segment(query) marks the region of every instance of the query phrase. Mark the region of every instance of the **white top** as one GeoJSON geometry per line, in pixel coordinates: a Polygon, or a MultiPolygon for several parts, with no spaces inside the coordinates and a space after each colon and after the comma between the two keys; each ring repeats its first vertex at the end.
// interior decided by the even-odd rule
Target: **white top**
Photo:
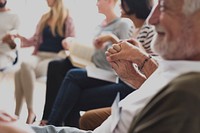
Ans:
{"type": "Polygon", "coordinates": [[[19,29],[19,25],[20,23],[18,15],[13,13],[10,11],[6,11],[4,12],[0,12],[0,68],[2,68],[8,66],[13,63],[14,60],[16,56],[15,51],[10,49],[10,47],[6,44],[2,43],[2,39],[6,34],[10,32],[14,32],[18,30],[19,29]]]}
{"type": "Polygon", "coordinates": [[[200,72],[200,61],[167,61],[165,60],[161,61],[160,59],[159,63],[159,67],[146,81],[139,89],[133,92],[120,102],[119,103],[119,108],[120,112],[118,118],[119,116],[119,120],[115,118],[116,114],[115,115],[114,113],[115,117],[113,117],[113,113],[102,125],[95,129],[93,133],[126,133],[128,130],[134,116],[144,108],[146,104],[150,101],[153,96],[172,80],[178,76],[185,73],[190,72],[200,72]],[[118,120],[117,125],[115,121],[115,120],[118,120]],[[111,130],[111,127],[113,128],[115,129],[111,130]]]}

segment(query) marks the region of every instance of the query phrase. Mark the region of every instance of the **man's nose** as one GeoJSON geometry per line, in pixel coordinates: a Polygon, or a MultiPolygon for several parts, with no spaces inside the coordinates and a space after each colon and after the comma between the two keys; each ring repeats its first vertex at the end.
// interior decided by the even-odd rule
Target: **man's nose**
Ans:
{"type": "Polygon", "coordinates": [[[157,4],[153,9],[151,13],[150,12],[150,16],[148,20],[148,23],[152,25],[155,25],[159,23],[159,19],[160,15],[159,5],[157,4]]]}

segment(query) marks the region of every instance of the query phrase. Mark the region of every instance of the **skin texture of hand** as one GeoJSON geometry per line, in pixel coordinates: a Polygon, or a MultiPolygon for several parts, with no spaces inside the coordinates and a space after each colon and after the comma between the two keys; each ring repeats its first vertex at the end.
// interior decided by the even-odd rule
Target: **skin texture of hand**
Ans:
{"type": "Polygon", "coordinates": [[[14,49],[16,47],[16,43],[14,41],[15,36],[10,34],[6,34],[2,39],[2,42],[8,44],[11,49],[14,49]]]}
{"type": "Polygon", "coordinates": [[[138,64],[139,67],[140,65],[143,61],[145,56],[148,57],[147,53],[138,47],[139,46],[140,46],[139,42],[135,41],[136,40],[131,40],[131,44],[129,40],[124,40],[126,41],[122,41],[117,44],[113,44],[113,46],[108,49],[106,53],[107,59],[110,62],[118,60],[127,60],[132,62],[133,63],[138,64]]]}
{"type": "Polygon", "coordinates": [[[9,114],[4,111],[0,110],[0,133],[34,133],[34,132],[31,128],[26,125],[23,124],[16,120],[18,119],[17,116],[13,116],[9,114]]]}
{"type": "Polygon", "coordinates": [[[139,88],[150,75],[156,70],[157,66],[157,65],[153,60],[149,59],[148,62],[146,62],[144,63],[148,63],[148,65],[143,64],[145,60],[150,57],[148,55],[143,48],[139,48],[141,47],[141,44],[135,40],[131,39],[132,40],[126,40],[122,41],[117,44],[113,44],[106,52],[106,56],[107,60],[122,80],[128,83],[134,87],[135,89],[139,88]],[[138,66],[142,66],[143,65],[143,69],[142,71],[138,69],[138,66]],[[132,65],[135,64],[135,66],[132,65]]]}
{"type": "Polygon", "coordinates": [[[65,50],[69,50],[71,42],[75,40],[76,39],[72,37],[68,37],[62,40],[62,45],[65,50]]]}
{"type": "Polygon", "coordinates": [[[12,122],[17,120],[18,119],[17,116],[13,116],[9,114],[4,111],[1,111],[0,109],[0,122],[12,122]]]}
{"type": "Polygon", "coordinates": [[[112,41],[110,42],[115,43],[119,42],[119,41],[118,37],[113,34],[103,34],[105,35],[101,35],[97,37],[94,41],[94,46],[98,49],[104,48],[104,43],[108,41],[112,41]]]}
{"type": "Polygon", "coordinates": [[[21,123],[17,121],[13,122],[0,122],[0,133],[35,133],[29,126],[21,123]]]}
{"type": "Polygon", "coordinates": [[[122,80],[130,84],[136,89],[137,89],[143,84],[146,79],[146,78],[142,73],[138,71],[137,66],[133,66],[133,63],[129,61],[125,60],[117,60],[119,61],[111,62],[110,63],[110,64],[115,71],[122,80]]]}

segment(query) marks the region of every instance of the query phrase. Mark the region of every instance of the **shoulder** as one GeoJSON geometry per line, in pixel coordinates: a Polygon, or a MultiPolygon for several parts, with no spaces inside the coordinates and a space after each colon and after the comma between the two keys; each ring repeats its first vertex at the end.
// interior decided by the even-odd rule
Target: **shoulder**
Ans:
{"type": "Polygon", "coordinates": [[[122,31],[127,32],[128,35],[130,31],[132,33],[130,35],[132,36],[133,31],[134,33],[135,27],[133,23],[130,19],[126,18],[120,18],[114,25],[114,26],[119,33],[120,31],[123,35],[122,31]]]}
{"type": "Polygon", "coordinates": [[[164,106],[165,109],[169,108],[179,107],[185,110],[183,107],[187,106],[191,108],[195,108],[197,107],[193,105],[196,103],[199,103],[200,101],[200,73],[198,72],[191,72],[179,76],[175,78],[169,83],[160,90],[151,100],[147,105],[146,108],[147,110],[151,108],[151,110],[156,108],[157,109],[162,107],[160,106],[164,106]],[[191,104],[188,104],[189,103],[191,104]]]}
{"type": "Polygon", "coordinates": [[[181,75],[173,80],[160,91],[147,105],[134,119],[130,130],[131,132],[136,131],[140,131],[152,133],[159,132],[169,132],[174,133],[178,131],[182,133],[186,131],[191,131],[197,133],[199,133],[200,127],[199,129],[200,120],[199,122],[200,116],[199,118],[200,104],[200,73],[194,72],[190,72],[192,73],[188,73],[181,75]],[[194,129],[198,129],[199,130],[194,130],[194,129]],[[170,128],[166,128],[166,126],[168,127],[170,128]],[[190,121],[189,123],[187,122],[190,121]]]}
{"type": "Polygon", "coordinates": [[[132,21],[128,18],[120,18],[118,22],[119,25],[124,26],[124,25],[129,26],[133,26],[134,25],[132,21]]]}
{"type": "Polygon", "coordinates": [[[20,21],[20,19],[17,13],[14,12],[10,10],[8,11],[7,11],[0,17],[4,17],[2,18],[10,24],[17,25],[19,25],[20,21]]]}
{"type": "Polygon", "coordinates": [[[74,21],[71,15],[69,14],[68,14],[65,20],[65,21],[66,24],[70,23],[74,23],[74,21]]]}
{"type": "Polygon", "coordinates": [[[129,23],[133,24],[132,20],[128,18],[120,18],[120,21],[123,23],[129,23]]]}
{"type": "Polygon", "coordinates": [[[150,25],[146,23],[144,23],[140,30],[140,33],[144,33],[148,34],[149,33],[153,33],[154,31],[154,26],[150,25]]]}
{"type": "Polygon", "coordinates": [[[11,10],[5,12],[5,16],[12,18],[19,18],[18,14],[14,12],[11,10]]]}
{"type": "MultiPolygon", "coordinates": [[[[196,101],[200,102],[200,73],[198,72],[191,72],[179,76],[174,79],[167,85],[155,96],[154,96],[153,100],[156,101],[174,101],[172,102],[178,104],[183,103],[194,103],[195,100],[196,101]],[[192,100],[193,102],[191,102],[192,100]]],[[[191,104],[190,104],[191,106],[193,105],[191,104]]],[[[188,104],[187,106],[189,106],[188,104]]]]}
{"type": "Polygon", "coordinates": [[[169,86],[170,90],[169,88],[169,92],[180,92],[180,91],[188,93],[193,93],[193,95],[196,95],[197,92],[197,95],[200,95],[200,73],[196,72],[191,72],[189,73],[188,73],[181,75],[170,82],[168,86],[169,86]]]}
{"type": "MultiPolygon", "coordinates": [[[[200,73],[198,72],[192,72],[188,73],[181,75],[173,80],[174,81],[171,81],[169,85],[175,88],[181,86],[189,87],[187,86],[195,87],[200,86],[200,73]]],[[[200,92],[200,89],[199,90],[200,92]]]]}

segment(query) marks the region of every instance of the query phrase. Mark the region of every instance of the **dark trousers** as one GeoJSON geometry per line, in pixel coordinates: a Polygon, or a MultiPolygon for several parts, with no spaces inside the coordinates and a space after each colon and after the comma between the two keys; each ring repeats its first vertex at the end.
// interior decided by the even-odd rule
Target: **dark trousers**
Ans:
{"type": "Polygon", "coordinates": [[[130,87],[121,81],[118,84],[96,79],[87,77],[87,73],[85,69],[81,69],[77,68],[76,69],[72,69],[68,71],[63,81],[55,101],[48,120],[48,124],[59,126],[63,125],[63,121],[66,126],[71,126],[78,127],[79,125],[79,119],[80,117],[79,112],[82,111],[86,111],[92,109],[106,107],[110,107],[112,104],[116,96],[117,92],[120,92],[120,98],[122,99],[134,90],[134,89],[130,87]]]}
{"type": "Polygon", "coordinates": [[[47,84],[46,91],[46,97],[44,109],[43,114],[42,120],[47,120],[51,111],[52,107],[53,104],[59,89],[67,71],[71,69],[72,68],[74,68],[71,63],[69,59],[67,57],[66,59],[58,60],[51,61],[48,66],[47,77],[47,81],[46,86],[47,84]]]}

